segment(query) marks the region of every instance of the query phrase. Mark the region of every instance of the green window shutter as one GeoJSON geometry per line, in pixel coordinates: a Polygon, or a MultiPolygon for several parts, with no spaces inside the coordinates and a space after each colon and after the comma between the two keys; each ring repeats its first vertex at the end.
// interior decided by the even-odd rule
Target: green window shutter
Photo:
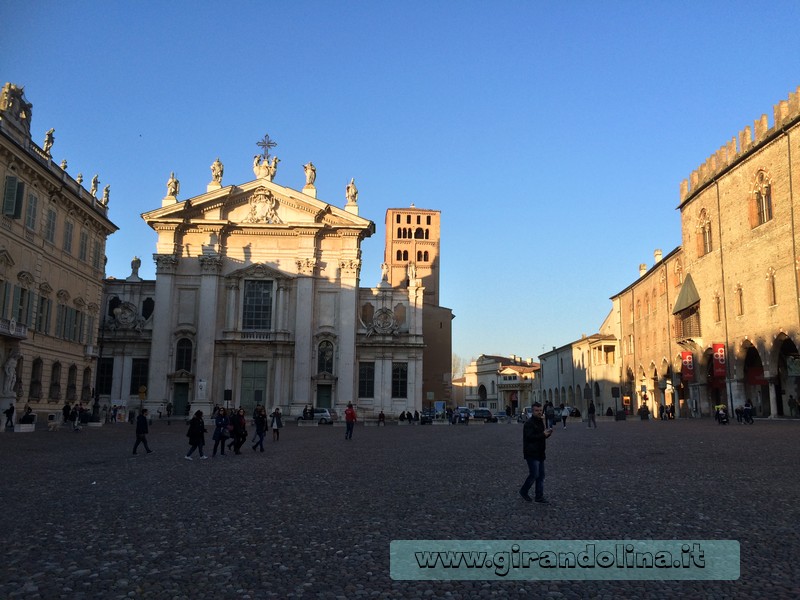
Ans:
{"type": "Polygon", "coordinates": [[[17,190],[17,185],[18,181],[16,176],[6,176],[4,189],[3,210],[3,214],[8,215],[13,215],[15,209],[17,190]]]}

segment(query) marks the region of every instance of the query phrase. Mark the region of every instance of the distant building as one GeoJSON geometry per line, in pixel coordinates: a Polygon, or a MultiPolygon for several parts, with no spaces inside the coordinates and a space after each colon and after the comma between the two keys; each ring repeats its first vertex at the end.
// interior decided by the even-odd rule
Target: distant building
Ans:
{"type": "Polygon", "coordinates": [[[66,159],[59,165],[53,161],[54,129],[45,134],[43,147],[38,146],[31,137],[31,105],[24,96],[23,88],[6,83],[0,96],[0,174],[3,184],[0,248],[0,363],[0,400],[4,410],[10,401],[16,403],[18,416],[27,403],[40,418],[55,414],[58,421],[63,403],[82,401],[86,406],[92,402],[95,377],[95,365],[106,239],[118,228],[108,219],[108,190],[98,199],[96,179],[89,193],[81,184],[82,176],[73,177],[68,174],[66,159]]]}
{"type": "Polygon", "coordinates": [[[540,365],[531,359],[526,360],[514,355],[507,357],[491,355],[482,355],[466,366],[463,381],[463,389],[464,405],[470,408],[487,408],[494,412],[507,412],[512,415],[519,413],[521,408],[532,405],[540,365]]]}
{"type": "Polygon", "coordinates": [[[603,414],[609,406],[615,410],[622,407],[619,395],[614,395],[619,386],[620,356],[616,334],[613,311],[603,324],[599,333],[583,337],[573,342],[539,355],[540,367],[536,398],[542,405],[549,400],[557,407],[561,404],[578,408],[584,416],[590,401],[595,401],[597,414],[603,414]]]}

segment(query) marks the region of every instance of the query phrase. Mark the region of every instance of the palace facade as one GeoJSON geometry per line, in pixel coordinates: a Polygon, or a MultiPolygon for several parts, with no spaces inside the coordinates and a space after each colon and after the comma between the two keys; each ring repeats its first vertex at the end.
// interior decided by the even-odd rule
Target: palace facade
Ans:
{"type": "Polygon", "coordinates": [[[0,177],[3,183],[2,214],[0,220],[0,358],[3,368],[0,374],[0,397],[4,411],[10,402],[16,404],[18,418],[27,403],[39,418],[59,415],[64,402],[89,404],[93,397],[98,329],[107,236],[118,229],[108,218],[109,186],[97,197],[99,177],[94,175],[90,192],[83,187],[83,175],[70,176],[66,158],[56,165],[53,158],[54,129],[47,130],[42,147],[34,143],[31,134],[32,106],[25,97],[23,88],[7,82],[0,97],[0,177]]]}
{"type": "Polygon", "coordinates": [[[800,256],[799,252],[800,212],[798,182],[800,178],[800,88],[774,107],[771,126],[767,114],[745,128],[704,162],[680,187],[682,245],[665,256],[657,252],[653,267],[641,266],[639,279],[612,298],[622,346],[621,385],[635,408],[644,403],[656,411],[660,403],[674,404],[683,416],[712,414],[714,405],[740,406],[750,399],[758,417],[790,416],[794,409],[788,400],[798,398],[800,323],[800,256]]]}

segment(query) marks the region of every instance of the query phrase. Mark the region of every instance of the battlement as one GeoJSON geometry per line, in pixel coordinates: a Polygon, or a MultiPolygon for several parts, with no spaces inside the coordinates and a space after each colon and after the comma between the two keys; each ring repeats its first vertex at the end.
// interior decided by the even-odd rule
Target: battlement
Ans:
{"type": "Polygon", "coordinates": [[[753,129],[748,125],[726,144],[709,157],[700,167],[692,172],[688,180],[684,179],[680,185],[680,196],[681,204],[690,195],[729,166],[755,148],[762,142],[778,131],[786,124],[800,116],[800,85],[797,90],[789,95],[788,100],[784,100],[773,106],[773,127],[769,128],[768,117],[764,114],[754,122],[753,129]]]}

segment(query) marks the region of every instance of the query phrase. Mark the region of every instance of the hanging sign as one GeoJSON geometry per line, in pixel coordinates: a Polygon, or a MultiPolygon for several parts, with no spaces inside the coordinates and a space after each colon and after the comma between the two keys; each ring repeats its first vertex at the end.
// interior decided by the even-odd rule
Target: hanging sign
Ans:
{"type": "Polygon", "coordinates": [[[725,377],[726,373],[726,352],[725,345],[721,343],[715,343],[713,346],[713,377],[725,377]]]}
{"type": "Polygon", "coordinates": [[[682,362],[681,373],[682,379],[685,381],[694,381],[694,371],[693,356],[691,351],[681,351],[681,358],[682,362]]]}

